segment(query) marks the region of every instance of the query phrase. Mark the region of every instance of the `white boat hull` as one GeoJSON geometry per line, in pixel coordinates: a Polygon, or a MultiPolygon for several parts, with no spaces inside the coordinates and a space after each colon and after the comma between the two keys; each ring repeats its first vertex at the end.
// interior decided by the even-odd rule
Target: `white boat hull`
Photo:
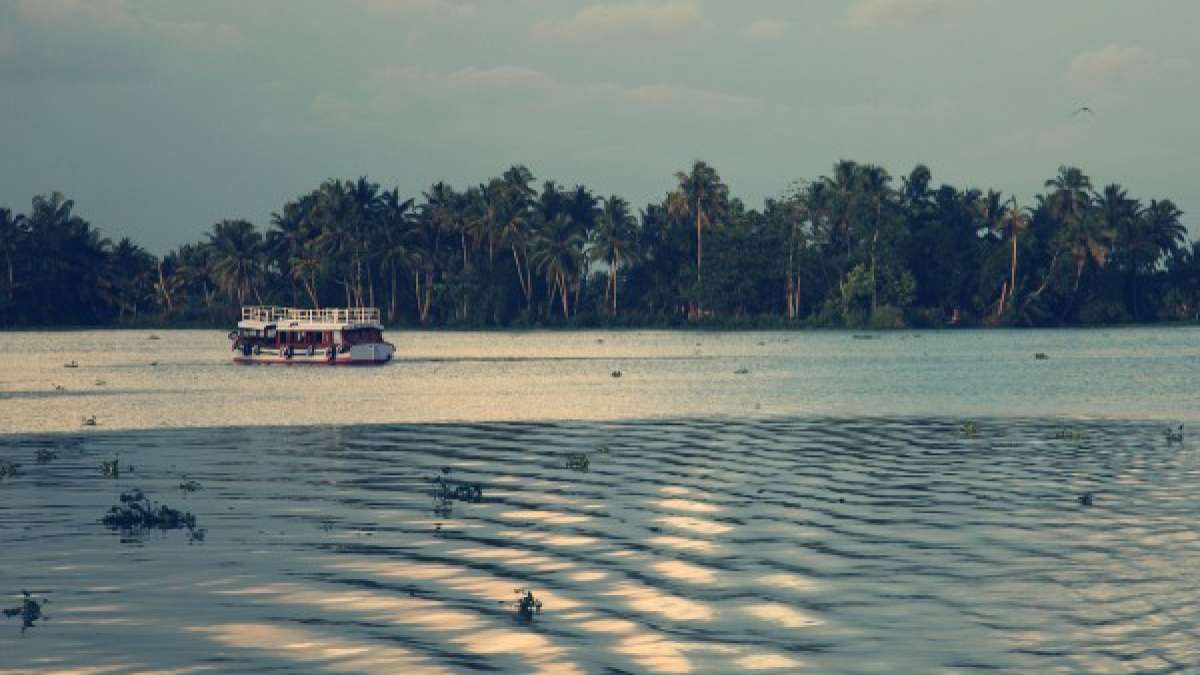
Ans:
{"type": "Polygon", "coordinates": [[[277,350],[262,350],[256,354],[245,355],[239,352],[234,356],[234,362],[241,364],[323,365],[377,365],[386,363],[392,360],[395,350],[394,346],[389,343],[356,344],[348,350],[328,357],[323,350],[315,350],[311,356],[304,350],[295,351],[290,358],[277,350]]]}

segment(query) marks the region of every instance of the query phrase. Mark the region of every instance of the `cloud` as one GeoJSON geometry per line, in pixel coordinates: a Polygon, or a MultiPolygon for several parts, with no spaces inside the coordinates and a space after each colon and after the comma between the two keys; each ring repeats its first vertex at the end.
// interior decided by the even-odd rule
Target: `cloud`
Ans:
{"type": "Polygon", "coordinates": [[[366,10],[376,15],[411,15],[415,14],[456,17],[472,17],[477,14],[478,8],[474,3],[461,0],[366,0],[366,10]]]}
{"type": "Polygon", "coordinates": [[[848,10],[848,23],[851,28],[857,30],[904,27],[942,18],[956,11],[963,4],[962,0],[860,0],[848,10]]]}
{"type": "Polygon", "coordinates": [[[758,20],[751,23],[744,27],[741,32],[743,36],[751,39],[772,40],[782,38],[786,33],[789,26],[788,22],[780,19],[767,18],[758,20]]]}
{"type": "Polygon", "coordinates": [[[693,113],[726,115],[759,112],[766,108],[765,102],[758,98],[729,94],[712,90],[676,84],[662,83],[627,87],[609,83],[587,86],[587,91],[601,99],[619,101],[628,105],[646,108],[683,108],[693,113]]]}
{"type": "Polygon", "coordinates": [[[21,82],[45,80],[72,81],[100,81],[123,80],[149,73],[161,63],[164,53],[181,50],[200,51],[218,51],[244,46],[245,40],[236,27],[222,23],[168,21],[144,15],[122,0],[20,0],[9,5],[0,5],[0,25],[7,24],[0,52],[0,79],[21,82]]]}
{"type": "Polygon", "coordinates": [[[699,7],[691,0],[673,0],[663,2],[606,3],[589,5],[567,19],[560,21],[542,21],[535,24],[532,29],[534,36],[555,38],[585,42],[595,42],[614,37],[663,37],[680,34],[700,23],[701,15],[699,7]]]}
{"type": "Polygon", "coordinates": [[[1125,46],[1111,44],[1097,50],[1080,53],[1073,58],[1068,67],[1066,75],[1067,80],[1076,85],[1087,87],[1095,87],[1109,83],[1160,75],[1170,71],[1184,69],[1189,66],[1188,62],[1181,59],[1165,59],[1147,49],[1137,46],[1125,46]]]}
{"type": "Polygon", "coordinates": [[[874,123],[887,121],[896,122],[941,122],[950,119],[958,112],[959,108],[956,102],[946,97],[940,97],[914,105],[883,101],[864,102],[841,106],[835,109],[837,118],[855,120],[874,123]]]}
{"type": "Polygon", "coordinates": [[[389,65],[373,73],[369,85],[373,89],[388,89],[403,97],[444,97],[465,95],[498,94],[521,96],[531,90],[550,89],[558,86],[554,78],[546,73],[525,67],[507,65],[487,68],[470,67],[444,74],[427,70],[420,66],[404,65],[389,65]]]}
{"type": "Polygon", "coordinates": [[[364,130],[387,129],[399,117],[437,114],[443,128],[479,125],[479,111],[486,108],[488,119],[517,116],[523,129],[550,120],[579,120],[602,109],[604,115],[631,118],[677,119],[682,115],[697,118],[751,118],[769,109],[761,99],[676,83],[663,82],[629,85],[610,82],[566,82],[545,72],[522,66],[470,67],[442,73],[419,66],[403,64],[383,67],[368,76],[357,92],[336,95],[322,94],[311,99],[308,110],[317,122],[339,127],[357,127],[364,130]]]}

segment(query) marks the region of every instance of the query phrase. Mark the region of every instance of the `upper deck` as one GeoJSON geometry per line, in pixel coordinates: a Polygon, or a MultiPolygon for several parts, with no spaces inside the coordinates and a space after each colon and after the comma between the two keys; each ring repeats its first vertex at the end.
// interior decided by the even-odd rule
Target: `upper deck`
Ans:
{"type": "Polygon", "coordinates": [[[273,324],[282,329],[319,329],[365,327],[382,328],[380,309],[371,307],[307,309],[271,306],[244,306],[239,327],[244,325],[257,327],[273,324]]]}

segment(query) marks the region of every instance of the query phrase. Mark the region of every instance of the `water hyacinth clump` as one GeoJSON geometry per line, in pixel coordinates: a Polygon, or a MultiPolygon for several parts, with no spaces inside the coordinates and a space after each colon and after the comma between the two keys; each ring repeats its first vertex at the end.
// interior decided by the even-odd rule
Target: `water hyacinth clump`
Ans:
{"type": "Polygon", "coordinates": [[[975,422],[969,421],[962,425],[962,432],[965,436],[970,437],[974,437],[978,432],[978,428],[975,422]]]}
{"type": "Polygon", "coordinates": [[[104,515],[101,522],[109,529],[130,533],[138,533],[145,530],[154,529],[163,530],[188,529],[194,539],[203,539],[203,531],[196,528],[196,519],[193,514],[180,511],[161,504],[153,503],[139,488],[120,494],[121,505],[111,507],[108,513],[104,515]]]}
{"type": "Polygon", "coordinates": [[[583,453],[572,453],[567,456],[565,464],[567,469],[585,472],[589,471],[590,463],[590,459],[588,455],[583,453]]]}
{"type": "Polygon", "coordinates": [[[516,618],[520,621],[526,623],[531,623],[535,615],[541,613],[543,605],[542,601],[536,598],[530,589],[518,588],[513,590],[519,597],[516,603],[516,618]]]}
{"type": "Polygon", "coordinates": [[[30,592],[22,590],[23,597],[20,605],[11,608],[7,608],[3,610],[4,615],[9,618],[20,616],[22,623],[21,632],[24,633],[26,629],[34,627],[36,621],[49,618],[43,614],[43,606],[49,602],[47,599],[37,599],[33,598],[30,592]]]}
{"type": "Polygon", "coordinates": [[[0,460],[0,479],[11,477],[18,475],[18,472],[20,465],[11,461],[5,460],[0,460]]]}
{"type": "Polygon", "coordinates": [[[103,461],[99,467],[102,475],[107,478],[120,478],[119,456],[110,461],[103,461]]]}
{"type": "Polygon", "coordinates": [[[444,467],[439,475],[434,476],[431,480],[433,484],[432,495],[434,504],[433,509],[434,513],[444,517],[450,515],[454,500],[472,503],[481,503],[483,499],[483,489],[481,484],[456,481],[451,480],[449,476],[452,470],[448,467],[444,467]]]}

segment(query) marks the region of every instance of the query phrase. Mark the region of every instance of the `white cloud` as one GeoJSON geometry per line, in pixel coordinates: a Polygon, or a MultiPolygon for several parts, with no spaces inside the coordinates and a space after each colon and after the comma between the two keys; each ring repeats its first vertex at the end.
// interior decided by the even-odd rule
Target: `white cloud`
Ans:
{"type": "Polygon", "coordinates": [[[1066,78],[1073,84],[1086,87],[1094,87],[1108,83],[1160,75],[1170,71],[1184,69],[1189,66],[1188,62],[1181,59],[1165,59],[1145,48],[1137,46],[1125,46],[1110,44],[1098,50],[1080,53],[1073,58],[1067,69],[1066,78]]]}
{"type": "Polygon", "coordinates": [[[17,5],[18,16],[39,29],[50,31],[61,29],[94,33],[115,33],[127,38],[147,38],[160,40],[170,45],[196,49],[235,47],[243,42],[243,37],[234,26],[222,23],[166,21],[146,16],[130,8],[124,0],[20,0],[17,5]]]}
{"type": "MultiPolygon", "coordinates": [[[[310,111],[318,121],[336,126],[356,125],[365,128],[379,128],[393,122],[396,115],[413,113],[423,108],[460,111],[474,120],[481,105],[496,115],[515,114],[523,118],[577,119],[597,110],[604,110],[606,115],[637,116],[646,114],[713,118],[746,117],[758,115],[769,108],[762,99],[673,83],[656,83],[629,85],[607,82],[567,82],[541,71],[521,66],[507,65],[486,68],[470,67],[448,72],[438,72],[414,65],[392,65],[377,70],[366,79],[360,91],[344,96],[319,95],[310,101],[310,111]]],[[[450,113],[444,121],[453,125],[458,113],[450,113]]]]}
{"type": "Polygon", "coordinates": [[[848,9],[848,22],[851,28],[858,30],[880,28],[903,27],[945,17],[960,8],[963,4],[963,0],[861,0],[848,9]]]}
{"type": "Polygon", "coordinates": [[[864,102],[837,107],[836,116],[841,119],[850,119],[868,122],[896,121],[905,122],[941,122],[952,118],[959,110],[957,102],[945,97],[938,97],[915,105],[880,101],[864,102]]]}
{"type": "Polygon", "coordinates": [[[603,3],[589,5],[567,19],[560,21],[540,21],[531,28],[534,35],[587,42],[593,42],[615,37],[662,37],[683,33],[701,22],[700,8],[691,0],[673,0],[665,2],[603,3]]]}
{"type": "Polygon", "coordinates": [[[533,89],[549,89],[558,85],[553,77],[543,72],[519,66],[502,66],[487,68],[470,67],[444,74],[431,71],[419,66],[405,65],[390,65],[372,74],[370,87],[392,89],[399,95],[407,97],[424,96],[451,96],[492,92],[518,94],[533,89]]]}
{"type": "Polygon", "coordinates": [[[770,40],[782,38],[786,33],[789,25],[786,21],[779,19],[768,18],[755,21],[743,28],[742,32],[743,36],[753,39],[770,40]]]}
{"type": "Polygon", "coordinates": [[[678,108],[685,109],[692,113],[725,115],[761,112],[766,107],[764,102],[760,99],[678,84],[662,83],[629,87],[608,83],[588,86],[587,91],[604,99],[620,101],[630,105],[645,108],[678,108]]]}
{"type": "Polygon", "coordinates": [[[401,15],[418,14],[457,17],[472,17],[477,14],[478,8],[476,4],[462,0],[366,0],[366,7],[369,12],[382,15],[401,15]]]}

